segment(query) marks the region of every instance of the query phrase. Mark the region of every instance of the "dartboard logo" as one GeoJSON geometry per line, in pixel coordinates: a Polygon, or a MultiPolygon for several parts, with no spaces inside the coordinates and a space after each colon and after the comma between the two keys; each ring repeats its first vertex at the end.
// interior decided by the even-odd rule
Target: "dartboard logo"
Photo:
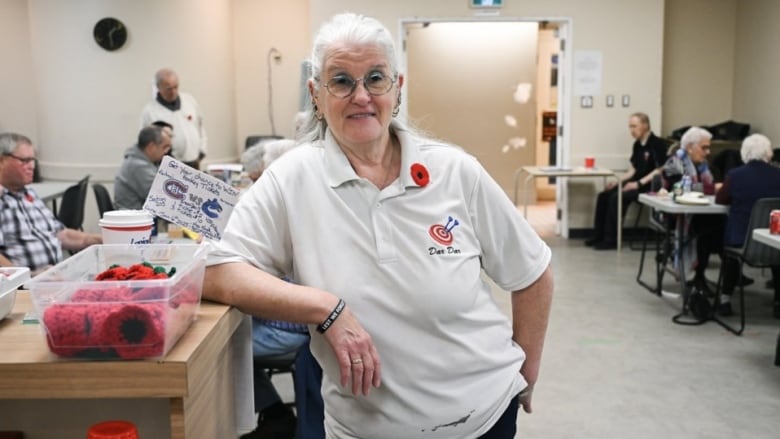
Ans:
{"type": "Polygon", "coordinates": [[[429,234],[433,240],[442,245],[447,246],[451,245],[454,239],[452,232],[452,229],[459,225],[459,221],[450,216],[449,216],[446,225],[437,224],[433,225],[429,228],[429,234]]]}

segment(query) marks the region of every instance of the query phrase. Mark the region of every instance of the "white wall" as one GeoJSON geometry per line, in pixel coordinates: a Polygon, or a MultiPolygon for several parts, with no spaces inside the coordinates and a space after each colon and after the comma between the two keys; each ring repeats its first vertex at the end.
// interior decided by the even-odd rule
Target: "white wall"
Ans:
{"type": "Polygon", "coordinates": [[[34,73],[30,51],[28,22],[27,17],[27,0],[1,0],[0,5],[0,54],[3,66],[0,70],[0,132],[10,131],[25,134],[35,142],[37,138],[37,130],[35,110],[35,98],[34,73]]]}
{"type": "Polygon", "coordinates": [[[780,89],[777,78],[780,71],[780,60],[777,45],[780,40],[780,2],[773,0],[744,0],[738,2],[737,19],[736,70],[734,92],[734,117],[737,121],[750,123],[753,131],[763,133],[773,140],[773,147],[780,147],[780,125],[777,120],[780,113],[780,89]]]}
{"type": "Polygon", "coordinates": [[[192,93],[202,107],[210,142],[209,160],[236,156],[232,42],[229,0],[138,0],[133,2],[118,0],[28,0],[30,39],[36,94],[37,138],[42,176],[53,179],[76,180],[88,173],[96,180],[110,181],[122,159],[122,151],[134,142],[139,129],[139,116],[144,103],[152,98],[153,73],[161,67],[168,66],[178,71],[180,79],[180,90],[192,93]],[[113,16],[123,21],[129,30],[128,43],[117,52],[106,52],[93,41],[92,30],[95,23],[104,16],[113,16]]]}
{"type": "Polygon", "coordinates": [[[689,125],[710,125],[731,119],[734,95],[736,26],[737,4],[742,8],[754,1],[720,0],[666,0],[663,70],[663,132],[655,128],[655,120],[651,119],[656,133],[667,135],[677,128],[689,125]]]}

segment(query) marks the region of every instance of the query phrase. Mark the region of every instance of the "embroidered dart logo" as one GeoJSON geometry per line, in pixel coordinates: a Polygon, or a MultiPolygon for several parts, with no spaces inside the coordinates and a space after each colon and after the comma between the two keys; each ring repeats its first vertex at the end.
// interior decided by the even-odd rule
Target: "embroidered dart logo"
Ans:
{"type": "Polygon", "coordinates": [[[450,216],[449,216],[446,224],[444,225],[437,224],[433,225],[429,228],[429,234],[433,240],[444,246],[448,246],[452,243],[454,238],[452,233],[452,229],[459,225],[459,221],[450,216]]]}

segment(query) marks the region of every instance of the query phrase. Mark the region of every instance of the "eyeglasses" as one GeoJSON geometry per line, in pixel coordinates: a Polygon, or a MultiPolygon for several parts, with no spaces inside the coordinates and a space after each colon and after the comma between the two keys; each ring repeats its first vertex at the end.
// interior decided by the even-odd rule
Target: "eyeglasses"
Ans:
{"type": "Polygon", "coordinates": [[[364,87],[368,93],[373,96],[380,96],[385,94],[390,91],[397,77],[396,75],[391,77],[380,71],[373,71],[362,78],[354,79],[347,75],[343,74],[336,75],[327,82],[325,86],[329,93],[334,97],[343,99],[352,95],[355,91],[359,82],[362,82],[364,87]]]}
{"type": "Polygon", "coordinates": [[[23,164],[23,165],[27,165],[31,163],[35,163],[36,157],[20,157],[15,155],[11,153],[6,153],[2,155],[8,156],[17,160],[23,164]]]}

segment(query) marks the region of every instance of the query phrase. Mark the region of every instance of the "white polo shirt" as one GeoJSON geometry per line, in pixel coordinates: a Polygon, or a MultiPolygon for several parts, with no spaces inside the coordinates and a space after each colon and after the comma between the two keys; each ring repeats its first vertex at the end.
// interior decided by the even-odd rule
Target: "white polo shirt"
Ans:
{"type": "Polygon", "coordinates": [[[186,93],[179,93],[181,105],[179,111],[172,111],[161,104],[155,99],[145,105],[141,117],[141,128],[151,125],[154,121],[165,121],[173,126],[173,134],[171,152],[174,157],[185,162],[192,162],[198,159],[200,153],[207,153],[207,138],[202,115],[198,104],[194,97],[186,93]]]}
{"type": "Polygon", "coordinates": [[[474,158],[458,148],[418,138],[394,129],[402,144],[401,176],[381,192],[367,180],[358,177],[329,132],[324,142],[295,149],[274,162],[237,204],[222,239],[209,259],[209,265],[242,259],[276,275],[291,274],[297,282],[329,291],[344,299],[375,342],[382,362],[382,385],[367,397],[351,395],[351,386],[340,388],[338,363],[325,339],[312,330],[311,349],[324,370],[323,387],[326,433],[334,438],[473,438],[487,431],[498,419],[512,398],[527,385],[519,372],[526,355],[512,340],[511,323],[492,299],[489,286],[479,277],[482,268],[500,286],[510,292],[527,287],[540,277],[550,262],[551,251],[521,216],[502,190],[474,158]],[[425,166],[431,181],[421,188],[409,172],[414,163],[425,166]]]}

